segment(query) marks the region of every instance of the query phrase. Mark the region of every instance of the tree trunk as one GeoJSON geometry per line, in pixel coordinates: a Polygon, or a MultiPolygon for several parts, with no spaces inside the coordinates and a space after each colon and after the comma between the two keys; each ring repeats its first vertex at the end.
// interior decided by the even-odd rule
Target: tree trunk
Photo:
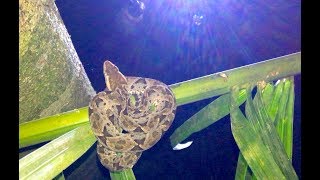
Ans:
{"type": "Polygon", "coordinates": [[[57,8],[53,0],[19,0],[19,123],[26,122],[35,119],[63,112],[88,105],[89,101],[96,94],[86,74],[72,43],[69,35],[64,25],[57,8]]]}

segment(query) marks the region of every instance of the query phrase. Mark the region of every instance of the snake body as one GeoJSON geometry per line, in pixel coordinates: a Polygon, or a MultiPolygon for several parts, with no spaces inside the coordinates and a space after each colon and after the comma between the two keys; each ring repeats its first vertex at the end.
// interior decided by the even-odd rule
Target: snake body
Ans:
{"type": "Polygon", "coordinates": [[[140,77],[132,77],[124,76],[115,65],[108,61],[104,61],[104,73],[106,84],[106,89],[95,96],[91,101],[89,105],[89,117],[92,130],[98,140],[97,147],[97,153],[101,163],[111,171],[119,171],[128,168],[132,168],[134,164],[138,161],[143,151],[150,148],[159,141],[164,132],[168,130],[174,118],[176,109],[176,101],[172,92],[167,85],[159,81],[153,79],[140,77]]]}

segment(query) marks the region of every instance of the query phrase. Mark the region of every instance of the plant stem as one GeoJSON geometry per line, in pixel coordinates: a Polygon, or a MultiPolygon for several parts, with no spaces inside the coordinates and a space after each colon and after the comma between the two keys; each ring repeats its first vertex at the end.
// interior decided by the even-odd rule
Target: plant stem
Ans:
{"type": "Polygon", "coordinates": [[[290,76],[295,75],[301,72],[301,52],[295,53],[260,62],[221,72],[186,81],[174,84],[170,86],[176,98],[178,105],[186,104],[227,93],[229,92],[231,87],[237,85],[241,85],[247,83],[252,83],[257,82],[263,80],[267,81],[271,81],[290,76]]]}
{"type": "Polygon", "coordinates": [[[88,107],[82,107],[84,108],[77,109],[63,113],[48,117],[23,123],[19,125],[19,148],[28,146],[39,143],[48,141],[56,138],[63,134],[84,124],[89,124],[88,117],[88,107]]]}

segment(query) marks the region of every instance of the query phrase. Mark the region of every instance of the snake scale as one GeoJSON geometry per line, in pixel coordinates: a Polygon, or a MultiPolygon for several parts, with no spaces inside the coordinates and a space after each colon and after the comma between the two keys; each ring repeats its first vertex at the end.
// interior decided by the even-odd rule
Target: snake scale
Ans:
{"type": "Polygon", "coordinates": [[[176,100],[170,88],[165,84],[159,81],[149,78],[124,76],[114,64],[109,61],[104,61],[103,69],[106,85],[106,89],[95,96],[91,101],[89,105],[89,117],[92,130],[98,141],[97,146],[97,153],[102,165],[111,171],[119,171],[128,168],[132,168],[141,156],[142,152],[150,148],[159,141],[164,132],[168,130],[175,116],[176,106],[176,100]]]}

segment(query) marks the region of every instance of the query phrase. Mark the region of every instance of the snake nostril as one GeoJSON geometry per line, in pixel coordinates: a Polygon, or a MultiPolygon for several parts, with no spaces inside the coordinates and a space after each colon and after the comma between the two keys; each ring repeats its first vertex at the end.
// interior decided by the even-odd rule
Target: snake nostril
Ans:
{"type": "Polygon", "coordinates": [[[129,132],[130,131],[122,130],[123,135],[124,134],[128,134],[129,132]]]}

